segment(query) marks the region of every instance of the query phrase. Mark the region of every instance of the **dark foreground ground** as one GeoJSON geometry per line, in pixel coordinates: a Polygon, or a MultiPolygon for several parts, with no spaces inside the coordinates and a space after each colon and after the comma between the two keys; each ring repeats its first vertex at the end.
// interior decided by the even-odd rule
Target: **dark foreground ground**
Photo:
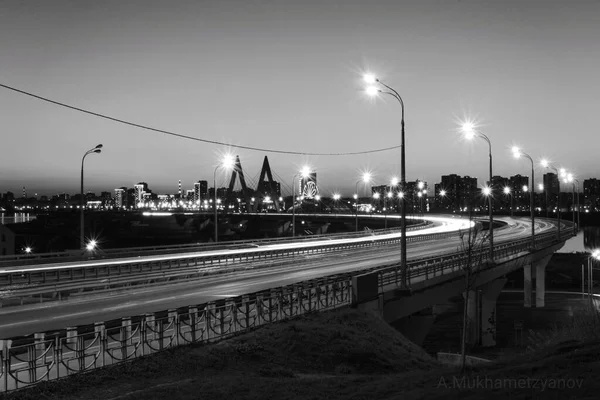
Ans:
{"type": "Polygon", "coordinates": [[[463,378],[455,368],[441,365],[374,314],[352,309],[345,309],[340,311],[309,315],[293,321],[270,325],[211,346],[192,346],[179,348],[123,365],[69,378],[58,382],[45,383],[35,388],[10,394],[6,399],[79,399],[170,399],[329,399],[533,399],[597,399],[600,392],[599,371],[600,341],[589,335],[561,335],[560,345],[548,340],[547,347],[509,358],[501,359],[483,368],[472,370],[463,378]]]}

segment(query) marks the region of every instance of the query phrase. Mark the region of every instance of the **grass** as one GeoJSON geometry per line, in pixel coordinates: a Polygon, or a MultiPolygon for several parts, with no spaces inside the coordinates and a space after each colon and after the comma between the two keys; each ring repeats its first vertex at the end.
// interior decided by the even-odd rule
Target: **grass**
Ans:
{"type": "Polygon", "coordinates": [[[254,331],[210,346],[194,345],[174,349],[129,363],[70,377],[60,381],[44,383],[36,387],[7,395],[6,399],[80,400],[85,399],[125,400],[140,399],[158,400],[225,399],[438,399],[501,399],[562,398],[595,399],[600,388],[600,380],[596,379],[599,363],[600,343],[593,334],[575,336],[573,332],[591,328],[589,323],[577,322],[573,328],[558,328],[547,333],[544,345],[515,357],[501,359],[489,365],[471,370],[465,378],[468,384],[487,378],[493,381],[523,378],[547,380],[538,382],[555,382],[559,379],[583,379],[580,387],[560,389],[540,388],[515,389],[505,382],[502,388],[476,388],[462,390],[453,386],[462,379],[457,370],[440,364],[374,314],[354,309],[346,309],[332,312],[309,315],[293,321],[268,325],[254,331]]]}

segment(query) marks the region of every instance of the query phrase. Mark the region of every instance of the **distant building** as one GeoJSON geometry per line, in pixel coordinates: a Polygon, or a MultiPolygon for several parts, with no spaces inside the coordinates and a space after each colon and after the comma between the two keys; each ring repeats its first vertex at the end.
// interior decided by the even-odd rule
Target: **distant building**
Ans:
{"type": "Polygon", "coordinates": [[[206,180],[200,180],[194,184],[194,199],[193,197],[194,202],[202,201],[208,198],[208,184],[206,180]]]}
{"type": "Polygon", "coordinates": [[[126,190],[123,188],[119,188],[114,190],[115,194],[115,207],[119,208],[123,208],[126,204],[126,190]]]}

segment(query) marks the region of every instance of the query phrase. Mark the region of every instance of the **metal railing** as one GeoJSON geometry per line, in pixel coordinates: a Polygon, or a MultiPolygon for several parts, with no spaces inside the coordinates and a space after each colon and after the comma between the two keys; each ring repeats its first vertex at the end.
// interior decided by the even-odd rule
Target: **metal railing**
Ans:
{"type": "Polygon", "coordinates": [[[69,328],[54,334],[38,333],[30,337],[1,341],[0,366],[0,392],[5,392],[91,370],[99,367],[116,364],[178,346],[193,343],[207,343],[221,340],[265,324],[291,319],[301,315],[333,309],[349,305],[351,301],[351,279],[337,280],[307,282],[220,301],[191,306],[185,308],[97,323],[91,325],[69,328]]]}

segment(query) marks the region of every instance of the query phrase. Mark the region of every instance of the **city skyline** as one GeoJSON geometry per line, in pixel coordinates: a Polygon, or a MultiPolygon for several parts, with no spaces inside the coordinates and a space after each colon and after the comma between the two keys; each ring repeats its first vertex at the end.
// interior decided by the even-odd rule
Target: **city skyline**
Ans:
{"type": "MultiPolygon", "coordinates": [[[[345,153],[399,146],[399,106],[388,98],[370,99],[363,92],[362,74],[370,71],[401,92],[406,105],[407,179],[433,182],[446,171],[487,180],[487,148],[481,141],[465,142],[457,132],[458,121],[473,117],[493,143],[494,175],[529,175],[528,163],[512,158],[510,146],[519,145],[536,160],[546,157],[575,173],[580,181],[600,174],[594,159],[594,119],[597,106],[595,66],[600,58],[599,27],[600,4],[585,2],[506,2],[464,1],[450,2],[374,2],[367,4],[344,2],[263,3],[237,2],[205,4],[183,1],[169,3],[153,1],[118,3],[5,1],[0,12],[1,83],[57,101],[118,118],[203,139],[242,146],[311,153],[345,153]]],[[[30,193],[78,193],[80,161],[85,151],[102,142],[102,153],[85,158],[85,191],[98,192],[145,181],[161,192],[173,192],[179,179],[190,188],[202,173],[208,182],[222,153],[238,154],[249,177],[258,172],[266,153],[283,187],[291,186],[294,173],[307,163],[318,173],[320,191],[350,193],[364,169],[370,170],[379,185],[400,174],[400,149],[355,156],[311,156],[279,154],[207,144],[151,132],[74,111],[0,88],[0,107],[3,111],[0,153],[0,192],[19,192],[24,185],[30,193]]],[[[536,176],[550,171],[538,166],[536,176]]],[[[226,185],[224,172],[216,175],[226,185]]]]}

